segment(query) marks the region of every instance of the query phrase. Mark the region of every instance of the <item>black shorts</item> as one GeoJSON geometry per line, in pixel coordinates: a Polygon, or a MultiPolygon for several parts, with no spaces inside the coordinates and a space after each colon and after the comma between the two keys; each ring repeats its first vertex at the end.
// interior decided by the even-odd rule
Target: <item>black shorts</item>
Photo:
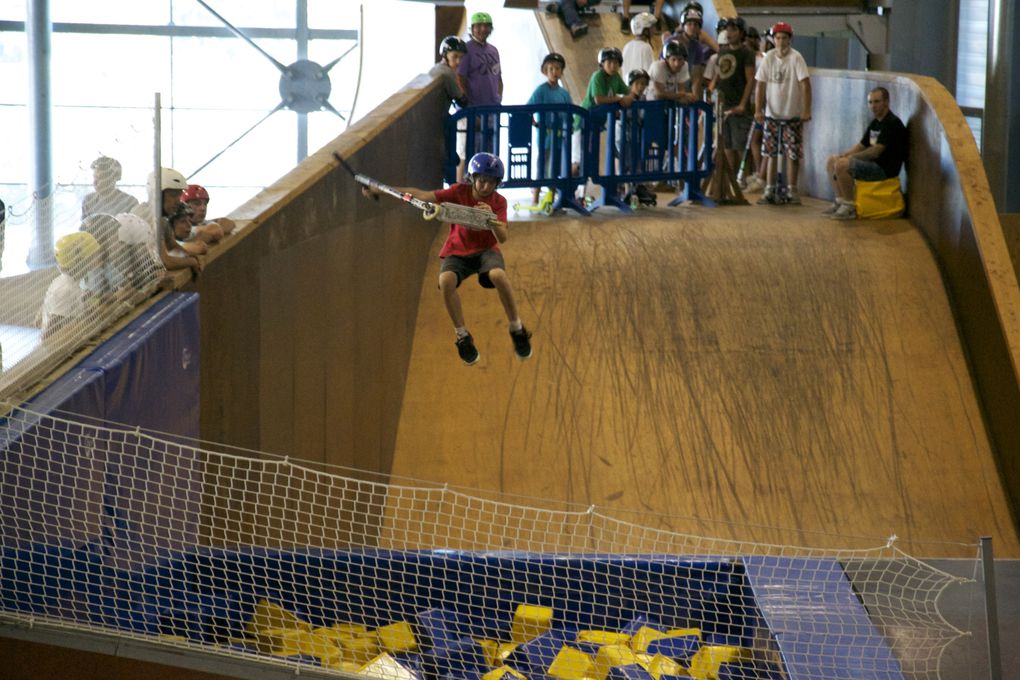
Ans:
{"type": "Polygon", "coordinates": [[[456,273],[458,287],[463,280],[474,274],[478,274],[480,285],[485,288],[495,288],[487,273],[494,269],[505,269],[504,261],[500,250],[489,249],[467,256],[450,255],[442,258],[441,273],[449,271],[456,273]]]}

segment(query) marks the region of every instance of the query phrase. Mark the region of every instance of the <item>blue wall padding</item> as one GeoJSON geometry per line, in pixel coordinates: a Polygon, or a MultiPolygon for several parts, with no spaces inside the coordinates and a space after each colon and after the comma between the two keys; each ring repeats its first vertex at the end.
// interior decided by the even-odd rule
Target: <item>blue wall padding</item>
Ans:
{"type": "Polygon", "coordinates": [[[654,680],[653,676],[641,666],[636,664],[630,664],[626,665],[613,667],[608,671],[607,680],[654,680]]]}
{"type": "Polygon", "coordinates": [[[125,423],[142,428],[195,439],[199,437],[200,347],[199,301],[197,294],[175,293],[162,298],[144,313],[82,360],[78,367],[104,373],[105,407],[103,416],[112,422],[125,423]]]}
{"type": "Polygon", "coordinates": [[[902,678],[900,665],[882,636],[871,622],[839,564],[832,560],[765,557],[745,557],[748,586],[753,593],[764,621],[773,634],[786,665],[790,680],[817,677],[819,665],[827,669],[826,677],[835,680],[864,677],[874,680],[902,678]]]}
{"type": "Polygon", "coordinates": [[[108,569],[138,571],[160,551],[182,549],[197,542],[202,480],[199,455],[192,449],[113,429],[92,430],[88,425],[127,424],[187,437],[199,435],[198,297],[194,294],[170,294],[158,302],[26,404],[33,413],[17,410],[4,419],[0,444],[0,492],[6,503],[0,518],[0,538],[7,549],[38,544],[89,546],[108,569]]]}
{"type": "MultiPolygon", "coordinates": [[[[89,542],[99,534],[101,523],[104,474],[103,458],[94,454],[92,438],[83,438],[79,424],[62,421],[55,422],[33,413],[17,410],[0,421],[0,496],[3,500],[3,511],[0,515],[0,536],[5,547],[27,546],[35,543],[74,546],[89,542]]],[[[83,414],[83,420],[101,417],[104,411],[104,394],[101,376],[81,369],[72,369],[37,397],[38,404],[33,403],[33,411],[83,414]]]]}

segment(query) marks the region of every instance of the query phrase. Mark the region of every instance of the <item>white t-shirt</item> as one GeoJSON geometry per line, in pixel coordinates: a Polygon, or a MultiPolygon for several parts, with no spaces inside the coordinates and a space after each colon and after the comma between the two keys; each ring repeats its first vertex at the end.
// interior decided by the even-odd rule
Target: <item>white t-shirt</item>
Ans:
{"type": "Polygon", "coordinates": [[[801,87],[801,81],[809,77],[808,69],[805,60],[797,50],[791,48],[785,57],[780,57],[778,48],[767,52],[758,67],[755,80],[766,84],[766,116],[774,119],[785,120],[802,116],[804,104],[801,87]]]}
{"type": "Polygon", "coordinates": [[[621,75],[627,83],[630,72],[637,69],[649,71],[651,66],[655,61],[655,54],[653,49],[649,43],[643,40],[637,39],[633,39],[626,44],[622,51],[623,60],[622,64],[621,75]]]}
{"type": "Polygon", "coordinates": [[[85,313],[85,307],[83,299],[83,291],[79,282],[68,275],[62,273],[52,281],[46,292],[42,307],[42,329],[45,331],[53,316],[62,317],[82,317],[85,313]]]}
{"type": "Polygon", "coordinates": [[[681,87],[690,80],[690,75],[688,65],[685,61],[683,65],[675,74],[670,70],[665,60],[659,59],[653,63],[649,71],[651,82],[647,91],[647,98],[651,100],[657,99],[654,83],[659,82],[667,92],[676,94],[681,92],[681,87]]]}

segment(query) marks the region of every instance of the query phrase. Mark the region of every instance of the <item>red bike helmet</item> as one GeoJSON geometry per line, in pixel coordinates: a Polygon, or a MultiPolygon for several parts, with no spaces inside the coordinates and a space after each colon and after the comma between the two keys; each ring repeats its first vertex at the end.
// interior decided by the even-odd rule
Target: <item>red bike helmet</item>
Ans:
{"type": "Polygon", "coordinates": [[[200,185],[190,183],[182,194],[181,199],[185,203],[196,200],[202,200],[209,201],[209,195],[206,189],[200,185]]]}
{"type": "Polygon", "coordinates": [[[792,26],[786,22],[778,22],[773,25],[771,29],[771,33],[773,36],[777,33],[782,32],[788,34],[792,38],[794,34],[792,26]]]}

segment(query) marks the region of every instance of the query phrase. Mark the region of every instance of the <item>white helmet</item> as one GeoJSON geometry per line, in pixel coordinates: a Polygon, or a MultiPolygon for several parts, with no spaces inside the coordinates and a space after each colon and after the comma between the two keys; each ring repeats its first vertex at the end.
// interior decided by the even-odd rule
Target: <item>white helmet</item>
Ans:
{"type": "Polygon", "coordinates": [[[639,37],[645,30],[654,27],[657,23],[655,16],[648,12],[641,12],[632,18],[630,24],[632,34],[639,37]]]}
{"type": "Polygon", "coordinates": [[[161,190],[176,189],[183,191],[187,188],[187,180],[181,173],[171,168],[162,167],[161,170],[161,190]]]}
{"type": "Polygon", "coordinates": [[[138,216],[130,213],[122,213],[115,216],[115,218],[119,224],[118,237],[121,242],[129,245],[154,243],[154,231],[145,220],[138,216]]]}

